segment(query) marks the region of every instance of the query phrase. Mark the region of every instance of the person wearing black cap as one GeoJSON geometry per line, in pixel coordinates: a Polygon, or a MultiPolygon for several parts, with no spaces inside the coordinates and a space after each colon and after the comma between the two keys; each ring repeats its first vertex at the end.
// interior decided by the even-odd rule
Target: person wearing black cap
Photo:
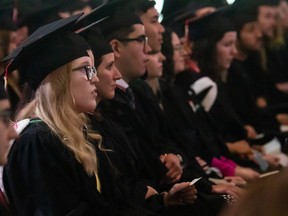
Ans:
{"type": "MultiPolygon", "coordinates": [[[[139,206],[143,205],[142,210],[143,215],[147,212],[143,207],[154,213],[162,213],[164,206],[174,205],[177,204],[178,200],[177,196],[171,196],[170,193],[165,192],[165,195],[160,194],[150,186],[149,181],[153,182],[154,180],[145,180],[140,178],[141,174],[138,169],[141,169],[139,158],[135,153],[123,131],[112,121],[101,115],[101,109],[94,114],[95,115],[90,117],[93,130],[99,131],[103,139],[103,145],[105,148],[113,150],[113,152],[107,152],[107,154],[110,159],[119,172],[118,177],[127,187],[122,193],[130,204],[135,203],[139,206]]],[[[116,80],[120,79],[121,75],[114,65],[114,54],[112,48],[107,42],[103,40],[99,32],[92,28],[80,33],[91,45],[95,58],[95,65],[98,72],[98,76],[100,81],[96,84],[98,96],[97,97],[97,104],[104,100],[110,100],[114,97],[116,85],[116,80]]],[[[178,184],[174,187],[187,187],[187,182],[178,184]]],[[[188,198],[186,201],[189,202],[188,198]]]]}
{"type": "Polygon", "coordinates": [[[79,35],[70,31],[81,14],[40,27],[26,41],[7,57],[3,60],[13,59],[7,69],[7,73],[20,68],[24,79],[36,93],[34,99],[22,109],[18,116],[17,120],[28,118],[29,123],[22,132],[20,137],[16,139],[9,154],[9,161],[4,170],[4,186],[10,202],[17,214],[24,215],[117,215],[117,193],[111,168],[105,156],[105,152],[101,151],[101,136],[90,130],[88,122],[84,114],[93,113],[96,107],[96,88],[95,83],[99,81],[97,77],[97,72],[94,66],[93,55],[87,42],[79,35]]]}
{"type": "MultiPolygon", "coordinates": [[[[233,52],[235,55],[235,48],[233,44],[236,37],[236,33],[232,24],[226,21],[226,17],[221,13],[226,12],[222,9],[214,13],[206,16],[196,21],[190,23],[190,37],[193,37],[195,43],[193,52],[198,62],[202,72],[210,75],[216,80],[221,79],[220,72],[227,70],[227,69],[233,58],[233,52]],[[220,60],[210,56],[215,55],[216,51],[218,52],[217,56],[222,56],[220,60]],[[229,45],[227,49],[222,43],[223,43],[222,39],[227,41],[224,43],[229,45]],[[203,49],[212,49],[209,51],[204,52],[203,49]],[[221,26],[214,24],[220,22],[221,26]]],[[[226,134],[234,133],[235,128],[233,128],[224,121],[229,121],[229,118],[225,118],[214,122],[218,125],[217,130],[211,120],[211,108],[215,109],[215,102],[210,105],[210,108],[204,107],[205,111],[200,108],[204,105],[194,97],[192,92],[199,91],[193,87],[196,76],[195,77],[191,71],[188,71],[177,74],[174,78],[174,85],[177,85],[180,90],[178,92],[180,98],[182,98],[182,111],[193,118],[195,122],[192,124],[188,122],[186,123],[191,125],[188,130],[199,131],[200,139],[198,151],[202,152],[200,155],[213,166],[217,167],[221,170],[224,167],[218,166],[215,162],[220,155],[231,158],[231,155],[222,139],[228,135],[226,134]],[[207,152],[203,155],[203,150],[205,148],[202,143],[206,143],[206,150],[209,154],[207,152]],[[190,104],[193,108],[188,109],[190,104]],[[223,129],[224,125],[228,130],[223,129]],[[194,103],[193,107],[190,103],[194,103]],[[187,100],[190,101],[187,105],[187,100]],[[196,125],[193,124],[197,121],[196,125]],[[210,114],[207,114],[208,110],[210,114]]],[[[233,171],[232,172],[223,170],[224,175],[240,175],[240,166],[234,166],[233,171]]],[[[180,120],[175,118],[173,122],[179,122],[173,126],[178,125],[178,129],[182,127],[180,120]]],[[[185,146],[193,140],[192,136],[190,136],[191,140],[190,142],[183,143],[183,138],[181,143],[185,146]]],[[[237,122],[236,126],[245,134],[243,127],[238,126],[237,122]]],[[[226,110],[222,113],[221,117],[228,115],[226,110]]],[[[242,176],[250,180],[251,175],[243,175],[242,176]]],[[[218,114],[212,116],[212,121],[213,123],[213,118],[218,117],[218,114]]],[[[182,136],[185,137],[187,136],[181,132],[182,136]]],[[[171,104],[173,108],[173,104],[177,104],[180,102],[171,104]]],[[[171,112],[171,117],[173,120],[173,115],[171,112]]],[[[213,85],[213,81],[209,83],[213,85]]],[[[199,83],[198,86],[203,84],[199,83]]]]}
{"type": "MultiPolygon", "coordinates": [[[[132,147],[140,161],[139,166],[140,179],[152,179],[154,182],[153,187],[160,191],[166,190],[172,187],[182,176],[182,169],[180,165],[180,155],[181,151],[176,148],[172,142],[167,142],[167,138],[162,136],[164,131],[162,113],[149,86],[144,81],[139,79],[147,69],[143,63],[147,61],[147,57],[146,53],[151,51],[148,46],[146,48],[144,43],[140,44],[140,35],[145,36],[143,26],[139,20],[131,15],[127,16],[128,12],[122,11],[101,23],[101,29],[112,46],[115,57],[115,65],[122,75],[122,80],[117,81],[117,86],[115,96],[112,100],[106,101],[101,101],[98,107],[104,117],[117,123],[124,131],[132,147]],[[134,101],[129,94],[128,90],[131,85],[134,101]],[[136,66],[134,61],[139,61],[140,58],[141,60],[136,66]]],[[[178,206],[174,208],[165,208],[165,214],[174,214],[177,212],[182,215],[189,214],[192,212],[198,213],[198,212],[215,214],[214,207],[207,209],[203,200],[199,199],[192,205],[178,206]]],[[[187,181],[200,175],[187,165],[183,181],[187,181]]],[[[204,178],[199,181],[196,187],[205,188],[202,193],[211,192],[211,184],[204,178]]],[[[219,203],[224,200],[219,198],[219,203]]]]}

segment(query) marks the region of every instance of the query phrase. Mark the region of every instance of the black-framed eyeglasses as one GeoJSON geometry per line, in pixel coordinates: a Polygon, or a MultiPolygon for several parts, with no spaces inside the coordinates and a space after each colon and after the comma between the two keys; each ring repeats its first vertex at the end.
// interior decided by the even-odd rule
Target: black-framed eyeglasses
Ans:
{"type": "Polygon", "coordinates": [[[143,50],[145,51],[146,44],[148,43],[148,37],[143,35],[135,38],[117,38],[117,40],[124,42],[129,42],[136,41],[140,43],[143,43],[143,50]]]}
{"type": "Polygon", "coordinates": [[[7,110],[3,110],[5,111],[0,111],[0,117],[1,121],[5,124],[5,126],[9,127],[12,122],[11,119],[11,112],[7,110]]]}
{"type": "Polygon", "coordinates": [[[72,69],[72,71],[80,71],[85,70],[86,75],[88,80],[91,81],[93,77],[97,76],[97,69],[93,66],[85,65],[87,66],[83,66],[76,68],[72,69]]]}

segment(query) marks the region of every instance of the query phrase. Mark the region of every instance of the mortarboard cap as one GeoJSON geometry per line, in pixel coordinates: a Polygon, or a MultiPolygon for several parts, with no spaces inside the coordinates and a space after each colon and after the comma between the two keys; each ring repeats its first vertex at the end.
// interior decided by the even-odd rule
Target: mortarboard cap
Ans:
{"type": "Polygon", "coordinates": [[[130,27],[131,26],[135,24],[143,24],[140,19],[133,11],[128,9],[129,8],[127,8],[120,10],[116,10],[113,14],[99,24],[99,26],[104,36],[107,36],[114,32],[115,32],[124,28],[130,27]]]}
{"type": "Polygon", "coordinates": [[[220,36],[224,35],[225,32],[232,31],[236,31],[234,24],[227,18],[227,14],[234,10],[234,7],[230,6],[226,6],[228,7],[223,7],[218,9],[214,12],[204,16],[198,19],[194,20],[189,23],[189,38],[194,41],[201,40],[199,39],[205,38],[209,38],[214,37],[219,35],[220,36]]]}
{"type": "Polygon", "coordinates": [[[8,6],[2,7],[0,5],[0,29],[7,30],[15,31],[16,29],[16,25],[13,20],[13,6],[11,5],[12,6],[8,6]]]}
{"type": "Polygon", "coordinates": [[[99,28],[94,27],[90,27],[90,28],[84,30],[79,33],[89,44],[92,50],[95,60],[101,59],[100,58],[104,55],[109,53],[113,53],[112,47],[110,45],[104,38],[99,28]]]}
{"type": "Polygon", "coordinates": [[[236,2],[232,5],[235,9],[232,13],[228,13],[228,16],[234,24],[235,27],[237,31],[240,31],[245,24],[250,22],[254,22],[257,21],[257,7],[254,6],[256,5],[238,5],[238,3],[236,2]]]}
{"type": "Polygon", "coordinates": [[[155,6],[156,2],[153,0],[138,0],[138,1],[136,0],[134,4],[135,6],[135,11],[140,11],[145,12],[149,9],[155,6]]]}
{"type": "Polygon", "coordinates": [[[59,20],[41,27],[38,29],[30,36],[15,50],[8,56],[2,60],[4,61],[12,59],[14,60],[7,66],[7,73],[11,72],[19,68],[21,78],[25,80],[32,89],[36,90],[44,78],[50,73],[56,69],[76,59],[84,56],[88,56],[87,51],[90,48],[87,42],[79,35],[71,31],[74,24],[82,14],[78,14],[65,19],[59,20]]]}
{"type": "Polygon", "coordinates": [[[168,27],[174,31],[181,37],[183,37],[185,33],[185,25],[186,25],[194,19],[196,19],[197,13],[199,9],[210,7],[208,8],[214,8],[210,2],[210,4],[206,2],[192,2],[187,6],[175,12],[169,14],[168,16],[166,15],[162,21],[162,24],[167,27],[168,27]]]}
{"type": "Polygon", "coordinates": [[[27,26],[29,30],[29,35],[33,32],[38,28],[43,25],[50,23],[59,19],[58,11],[61,4],[61,2],[60,1],[52,0],[19,0],[17,8],[18,10],[17,23],[18,27],[27,26]]]}
{"type": "Polygon", "coordinates": [[[102,21],[112,15],[122,3],[122,1],[118,0],[117,0],[110,1],[112,2],[102,4],[96,8],[94,9],[89,13],[83,16],[79,19],[75,25],[75,29],[86,28],[90,26],[92,26],[102,21]]]}
{"type": "Polygon", "coordinates": [[[3,100],[8,98],[6,91],[4,87],[4,81],[1,77],[0,82],[0,100],[3,100]]]}
{"type": "Polygon", "coordinates": [[[60,12],[66,12],[73,13],[74,11],[81,10],[88,6],[91,6],[87,3],[89,2],[85,2],[81,0],[62,0],[61,5],[59,9],[60,12]]]}

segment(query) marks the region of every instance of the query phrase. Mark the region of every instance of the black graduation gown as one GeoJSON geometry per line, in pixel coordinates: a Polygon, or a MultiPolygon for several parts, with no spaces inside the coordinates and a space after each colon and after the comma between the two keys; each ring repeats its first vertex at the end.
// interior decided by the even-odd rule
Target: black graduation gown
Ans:
{"type": "Polygon", "coordinates": [[[161,145],[156,141],[157,137],[153,137],[150,133],[153,126],[153,122],[150,123],[150,119],[143,118],[144,114],[141,105],[142,101],[139,100],[137,94],[135,94],[136,110],[130,106],[124,91],[120,88],[116,88],[115,92],[115,96],[112,100],[100,102],[98,106],[99,109],[104,118],[112,120],[114,122],[122,129],[129,141],[140,162],[139,170],[140,178],[145,179],[152,179],[156,181],[156,185],[151,185],[157,188],[157,183],[161,182],[167,172],[167,168],[161,162],[159,159],[160,154],[165,153],[171,152],[170,149],[165,150],[165,146],[161,145]]]}
{"type": "MultiPolygon", "coordinates": [[[[141,179],[140,174],[138,168],[141,167],[140,162],[136,154],[129,143],[125,135],[121,130],[115,123],[100,116],[90,116],[91,124],[93,130],[97,131],[101,134],[102,138],[102,144],[104,148],[113,151],[107,151],[107,155],[109,159],[115,168],[116,172],[117,182],[121,181],[120,189],[127,202],[136,207],[142,208],[144,214],[145,211],[143,207],[155,213],[159,213],[163,211],[163,197],[156,196],[145,202],[145,196],[147,192],[147,185],[151,185],[150,184],[155,181],[151,179],[141,179]]],[[[150,214],[150,212],[146,212],[146,214],[150,214]]]]}
{"type": "MultiPolygon", "coordinates": [[[[155,182],[155,188],[161,190],[165,188],[159,183],[166,173],[167,171],[165,165],[160,162],[159,157],[160,153],[179,152],[176,148],[166,143],[165,145],[157,143],[156,140],[166,140],[158,137],[162,127],[159,127],[161,121],[155,119],[159,118],[158,111],[154,110],[155,106],[158,106],[150,98],[151,88],[143,81],[138,79],[137,83],[130,84],[133,87],[136,104],[136,110],[132,109],[129,105],[124,92],[120,89],[117,88],[115,96],[113,100],[101,102],[98,106],[101,113],[106,119],[108,118],[114,121],[123,129],[140,161],[141,168],[137,169],[141,178],[146,180],[152,178],[155,182]],[[143,92],[149,92],[148,95],[143,92]]],[[[217,207],[213,206],[204,197],[207,195],[198,193],[199,198],[195,204],[186,206],[180,206],[165,208],[164,215],[175,215],[175,213],[182,215],[188,215],[192,214],[199,215],[215,215],[223,204],[223,199],[218,196],[216,197],[212,196],[207,199],[217,200],[217,207]]],[[[200,185],[204,185],[207,191],[211,192],[211,184],[206,182],[204,178],[198,182],[200,185]]]]}
{"type": "Polygon", "coordinates": [[[96,179],[94,175],[92,176],[87,175],[82,165],[75,159],[74,154],[63,145],[57,136],[55,136],[45,123],[41,122],[32,123],[22,132],[13,145],[9,155],[9,161],[4,170],[4,185],[10,202],[12,207],[16,211],[16,215],[54,215],[67,215],[71,216],[90,215],[117,215],[119,196],[115,187],[115,182],[110,168],[109,162],[105,161],[105,157],[100,150],[97,155],[99,160],[99,176],[102,190],[100,194],[96,188],[96,179]]]}
{"type": "Polygon", "coordinates": [[[259,74],[259,68],[257,71],[257,65],[252,64],[248,60],[244,62],[243,61],[233,60],[232,64],[228,71],[227,84],[226,83],[229,99],[234,109],[244,124],[248,124],[253,126],[258,132],[271,133],[279,133],[279,124],[276,120],[274,115],[268,112],[264,109],[261,109],[256,106],[256,99],[261,96],[265,97],[266,93],[261,90],[265,86],[265,82],[259,74]]]}
{"type": "Polygon", "coordinates": [[[191,99],[188,93],[187,85],[183,83],[190,79],[191,71],[186,71],[188,72],[183,72],[176,75],[174,85],[171,89],[163,93],[164,97],[164,105],[165,115],[169,122],[171,129],[179,134],[175,137],[178,139],[178,143],[182,145],[181,149],[182,148],[185,152],[190,157],[197,155],[202,157],[204,159],[209,163],[213,157],[225,156],[229,158],[231,156],[222,138],[218,132],[215,125],[207,113],[199,105],[197,110],[195,112],[188,103],[191,99]]]}

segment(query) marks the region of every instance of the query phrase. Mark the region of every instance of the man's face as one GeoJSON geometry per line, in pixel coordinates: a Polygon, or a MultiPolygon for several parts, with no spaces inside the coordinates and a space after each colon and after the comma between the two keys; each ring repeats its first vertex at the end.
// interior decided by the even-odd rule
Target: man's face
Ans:
{"type": "Polygon", "coordinates": [[[260,6],[258,10],[258,20],[260,28],[264,36],[268,37],[269,38],[273,38],[274,34],[275,34],[276,24],[276,19],[277,11],[276,7],[268,6],[260,6]]]}
{"type": "Polygon", "coordinates": [[[262,33],[260,29],[259,24],[256,22],[249,22],[244,25],[241,30],[240,33],[238,41],[238,48],[241,50],[248,52],[254,51],[258,51],[261,48],[262,44],[262,33]]]}
{"type": "MultiPolygon", "coordinates": [[[[123,79],[127,82],[129,82],[144,75],[149,58],[147,54],[151,50],[144,40],[133,40],[128,42],[124,42],[118,41],[117,52],[114,46],[115,61],[115,65],[121,74],[123,79]]],[[[127,39],[133,39],[142,38],[146,36],[143,24],[134,24],[133,27],[134,31],[127,36],[127,39]]]]}
{"type": "Polygon", "coordinates": [[[164,27],[158,22],[159,14],[155,8],[153,7],[151,8],[149,8],[146,13],[143,13],[140,17],[140,18],[143,23],[145,27],[145,31],[148,38],[148,43],[151,48],[153,52],[158,52],[161,50],[161,46],[163,41],[163,37],[162,35],[164,32],[164,27]]]}
{"type": "Polygon", "coordinates": [[[0,100],[0,165],[2,165],[6,164],[7,160],[7,156],[9,151],[9,142],[17,137],[16,131],[10,123],[10,119],[9,112],[10,105],[8,99],[3,99],[5,100],[0,100]]]}

